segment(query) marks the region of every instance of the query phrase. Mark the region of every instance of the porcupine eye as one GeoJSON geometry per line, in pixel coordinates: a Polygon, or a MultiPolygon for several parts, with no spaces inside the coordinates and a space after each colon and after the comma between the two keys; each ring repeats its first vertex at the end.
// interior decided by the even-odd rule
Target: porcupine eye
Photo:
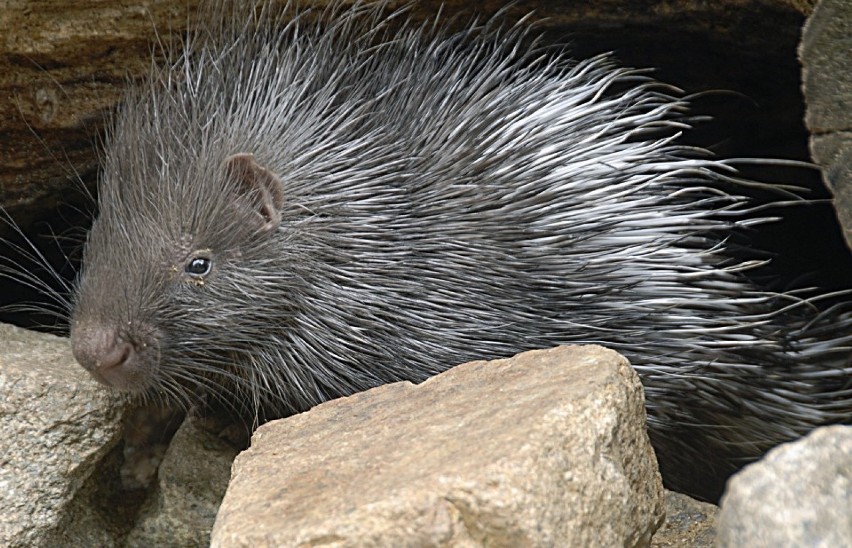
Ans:
{"type": "Polygon", "coordinates": [[[190,275],[196,277],[202,277],[207,275],[210,273],[212,266],[212,261],[206,257],[194,257],[185,265],[185,272],[190,275]]]}

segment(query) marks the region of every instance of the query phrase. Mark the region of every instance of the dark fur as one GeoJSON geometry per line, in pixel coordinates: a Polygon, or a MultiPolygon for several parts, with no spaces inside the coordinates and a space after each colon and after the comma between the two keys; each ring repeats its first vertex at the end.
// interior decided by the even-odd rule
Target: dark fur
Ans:
{"type": "Polygon", "coordinates": [[[100,214],[89,236],[73,314],[72,337],[77,359],[108,384],[190,406],[199,394],[220,399],[237,412],[279,416],[306,409],[322,401],[395,380],[420,381],[457,363],[568,343],[601,343],[624,353],[640,372],[645,386],[651,436],[670,487],[712,498],[720,480],[742,463],[823,423],[848,421],[852,407],[849,313],[820,312],[799,296],[761,292],[749,284],[740,271],[753,265],[734,262],[726,253],[724,238],[735,227],[763,221],[750,217],[746,198],[707,189],[735,174],[728,165],[674,143],[686,107],[663,86],[601,58],[574,63],[561,54],[521,45],[527,37],[521,28],[473,27],[458,34],[407,23],[393,31],[374,5],[332,11],[325,26],[287,22],[294,12],[273,16],[267,6],[256,18],[224,1],[210,8],[211,21],[194,34],[168,67],[154,70],[148,86],[131,92],[109,136],[100,191],[100,214]]]}

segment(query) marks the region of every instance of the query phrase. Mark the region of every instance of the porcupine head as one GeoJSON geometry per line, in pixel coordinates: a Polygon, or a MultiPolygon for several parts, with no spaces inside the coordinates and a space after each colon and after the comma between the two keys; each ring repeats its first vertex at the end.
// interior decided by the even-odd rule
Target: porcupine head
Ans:
{"type": "MultiPolygon", "coordinates": [[[[72,309],[72,345],[75,357],[95,378],[113,387],[190,408],[203,394],[238,412],[283,414],[305,410],[325,400],[400,379],[420,381],[440,370],[421,351],[407,354],[422,358],[416,368],[387,358],[399,345],[399,331],[390,319],[396,310],[385,271],[399,251],[375,225],[395,218],[390,209],[406,203],[393,165],[411,154],[384,125],[395,126],[389,116],[368,116],[379,90],[397,90],[396,104],[409,105],[395,72],[376,66],[371,45],[378,40],[388,55],[395,42],[372,35],[378,26],[375,6],[343,11],[328,32],[288,23],[286,17],[213,17],[204,30],[189,37],[184,53],[174,52],[164,68],[155,68],[147,84],[130,90],[107,135],[98,199],[99,211],[87,240],[72,309]]],[[[223,9],[242,9],[222,0],[223,9]]]]}
{"type": "Polygon", "coordinates": [[[145,151],[127,138],[139,133],[118,130],[108,156],[100,190],[100,212],[89,235],[84,254],[84,270],[77,287],[71,334],[74,357],[99,381],[120,390],[166,398],[189,406],[197,393],[215,392],[225,385],[236,391],[244,377],[222,367],[229,359],[239,363],[241,354],[257,350],[259,333],[251,327],[267,321],[252,312],[271,309],[267,299],[280,298],[281,292],[269,293],[254,268],[269,263],[270,242],[280,222],[283,199],[280,177],[259,164],[252,153],[235,153],[214,164],[193,162],[177,167],[166,162],[162,150],[145,151]]]}

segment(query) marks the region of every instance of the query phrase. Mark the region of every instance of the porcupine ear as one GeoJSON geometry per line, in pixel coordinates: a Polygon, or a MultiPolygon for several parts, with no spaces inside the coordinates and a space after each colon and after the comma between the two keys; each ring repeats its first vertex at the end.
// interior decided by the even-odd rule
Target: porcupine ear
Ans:
{"type": "Polygon", "coordinates": [[[238,206],[254,212],[257,231],[263,233],[274,230],[280,223],[284,197],[282,185],[280,178],[268,169],[258,164],[253,154],[249,153],[239,153],[227,157],[224,163],[227,177],[237,183],[236,190],[236,199],[238,206]]]}

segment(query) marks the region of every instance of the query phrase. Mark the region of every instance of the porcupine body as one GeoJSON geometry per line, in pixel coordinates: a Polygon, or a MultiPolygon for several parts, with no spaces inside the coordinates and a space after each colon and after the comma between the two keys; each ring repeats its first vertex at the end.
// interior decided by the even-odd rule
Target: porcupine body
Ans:
{"type": "Polygon", "coordinates": [[[72,339],[75,356],[97,378],[115,387],[190,405],[199,394],[219,399],[239,411],[273,417],[304,410],[323,401],[396,380],[421,381],[457,363],[568,343],[599,343],[624,353],[641,375],[646,393],[650,433],[668,486],[707,498],[717,495],[720,478],[770,447],[824,423],[849,421],[852,405],[850,350],[852,317],[836,310],[819,312],[797,296],[763,292],[749,284],[723,244],[729,232],[752,222],[747,199],[708,188],[734,173],[727,165],[674,142],[683,122],[684,103],[641,73],[617,67],[603,57],[573,63],[565,54],[524,45],[527,34],[521,27],[473,26],[457,33],[382,16],[381,5],[331,9],[318,25],[269,9],[249,13],[224,1],[211,6],[210,21],[187,39],[186,50],[127,98],[108,137],[99,194],[99,215],[88,238],[72,316],[72,339]]]}

